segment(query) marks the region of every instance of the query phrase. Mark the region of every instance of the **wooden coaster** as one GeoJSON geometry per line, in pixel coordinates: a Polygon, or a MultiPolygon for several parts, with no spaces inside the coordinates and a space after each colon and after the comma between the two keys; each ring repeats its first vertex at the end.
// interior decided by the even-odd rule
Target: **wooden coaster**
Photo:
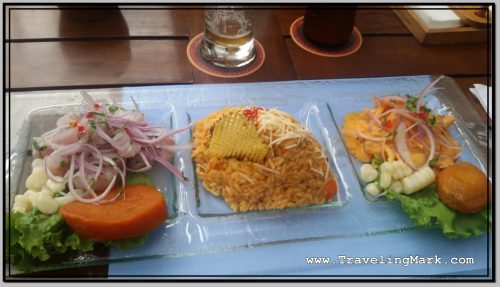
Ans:
{"type": "Polygon", "coordinates": [[[354,27],[351,35],[347,43],[341,46],[335,47],[325,47],[314,44],[308,41],[304,36],[302,31],[304,20],[303,16],[295,20],[290,27],[290,34],[293,40],[298,46],[307,51],[316,55],[326,57],[342,57],[350,55],[354,53],[361,47],[362,43],[362,38],[361,34],[358,29],[354,27]]]}
{"type": "Polygon", "coordinates": [[[261,44],[255,39],[255,47],[256,55],[254,60],[248,65],[244,67],[238,68],[225,68],[216,66],[212,64],[206,60],[201,56],[200,47],[203,40],[203,33],[200,33],[193,38],[189,43],[187,47],[187,56],[192,65],[196,68],[202,72],[216,77],[227,78],[234,78],[243,77],[252,74],[260,68],[264,62],[265,58],[265,52],[261,44]]]}

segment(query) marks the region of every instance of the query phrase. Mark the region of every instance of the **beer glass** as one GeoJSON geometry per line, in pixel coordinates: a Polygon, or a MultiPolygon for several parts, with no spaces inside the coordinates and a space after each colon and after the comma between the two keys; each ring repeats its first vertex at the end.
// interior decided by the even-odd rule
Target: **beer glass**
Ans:
{"type": "Polygon", "coordinates": [[[306,12],[304,17],[303,32],[304,35],[307,40],[317,45],[329,47],[343,45],[348,41],[354,26],[356,11],[356,6],[352,5],[332,6],[310,5],[306,12]]]}
{"type": "Polygon", "coordinates": [[[200,47],[202,56],[208,61],[217,66],[229,68],[236,67],[241,67],[251,63],[255,56],[253,32],[253,16],[251,11],[234,9],[229,7],[220,9],[208,10],[205,11],[205,29],[203,42],[200,47]]]}

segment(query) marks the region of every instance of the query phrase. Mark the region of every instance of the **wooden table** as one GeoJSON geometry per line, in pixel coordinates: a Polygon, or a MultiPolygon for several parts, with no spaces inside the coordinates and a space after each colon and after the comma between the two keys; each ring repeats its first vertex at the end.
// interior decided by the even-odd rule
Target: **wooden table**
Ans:
{"type": "MultiPolygon", "coordinates": [[[[259,71],[247,77],[232,79],[218,78],[204,74],[191,66],[186,56],[186,48],[190,39],[202,32],[204,27],[202,7],[190,6],[120,6],[120,10],[106,10],[101,18],[92,21],[78,20],[54,6],[7,6],[6,36],[7,92],[58,89],[98,88],[109,87],[178,84],[224,83],[300,80],[334,78],[373,77],[431,74],[445,74],[454,78],[467,96],[470,103],[487,123],[487,116],[480,104],[469,91],[473,83],[491,84],[491,62],[487,43],[425,46],[419,44],[394,13],[386,7],[370,6],[359,8],[355,24],[363,34],[363,45],[357,53],[344,58],[324,58],[306,52],[295,44],[289,34],[290,23],[304,14],[304,6],[260,6],[256,14],[254,35],[262,44],[266,53],[266,61],[259,71]]],[[[107,277],[107,266],[47,272],[33,276],[76,276],[107,277]]]]}

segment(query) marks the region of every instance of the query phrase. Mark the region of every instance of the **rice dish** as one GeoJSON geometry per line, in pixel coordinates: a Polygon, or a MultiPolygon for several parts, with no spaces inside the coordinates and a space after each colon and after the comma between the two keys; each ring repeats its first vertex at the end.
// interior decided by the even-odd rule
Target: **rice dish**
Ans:
{"type": "MultiPolygon", "coordinates": [[[[253,107],[227,107],[213,113],[196,123],[193,130],[193,157],[196,164],[196,173],[206,190],[217,196],[222,196],[228,205],[235,211],[267,210],[321,204],[332,201],[337,188],[336,180],[323,149],[311,132],[292,116],[276,109],[265,109],[253,107]],[[247,157],[224,157],[210,152],[210,144],[214,127],[220,119],[229,114],[240,114],[245,116],[255,127],[257,134],[266,146],[265,155],[262,160],[251,159],[247,157]]],[[[232,147],[246,146],[245,139],[241,139],[241,143],[232,147]]]]}

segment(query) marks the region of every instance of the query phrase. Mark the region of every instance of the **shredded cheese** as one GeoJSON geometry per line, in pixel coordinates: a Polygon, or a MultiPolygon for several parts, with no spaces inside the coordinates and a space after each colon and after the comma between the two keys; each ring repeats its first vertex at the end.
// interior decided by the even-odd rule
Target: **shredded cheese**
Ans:
{"type": "Polygon", "coordinates": [[[312,167],[309,169],[316,173],[322,176],[324,176],[324,173],[320,170],[312,167]]]}
{"type": "Polygon", "coordinates": [[[326,181],[328,177],[329,171],[330,173],[330,168],[328,162],[327,162],[326,166],[326,170],[324,176],[324,180],[326,181]]]}
{"type": "Polygon", "coordinates": [[[256,183],[248,176],[247,175],[240,172],[237,173],[241,176],[241,177],[249,182],[249,183],[254,184],[256,183]]]}
{"type": "Polygon", "coordinates": [[[281,174],[277,171],[266,167],[262,165],[257,163],[253,163],[254,166],[263,170],[273,173],[280,175],[281,174]]]}
{"type": "Polygon", "coordinates": [[[258,125],[259,123],[258,133],[262,134],[265,131],[269,131],[268,139],[269,141],[268,145],[271,149],[273,145],[279,144],[286,140],[291,139],[299,139],[298,143],[294,146],[288,146],[288,148],[292,148],[297,146],[310,132],[304,126],[299,123],[293,122],[293,120],[286,114],[273,108],[264,112],[259,112],[258,125]]]}

